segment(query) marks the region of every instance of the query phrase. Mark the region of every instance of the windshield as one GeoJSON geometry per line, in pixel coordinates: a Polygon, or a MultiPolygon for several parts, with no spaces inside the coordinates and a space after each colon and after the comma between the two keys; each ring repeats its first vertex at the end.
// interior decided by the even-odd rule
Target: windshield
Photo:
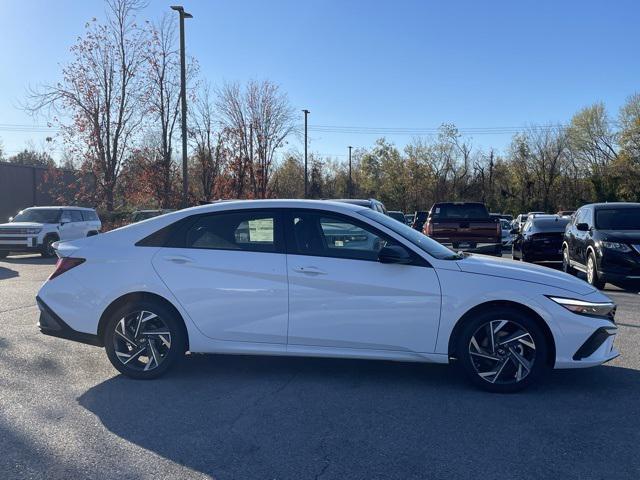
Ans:
{"type": "Polygon", "coordinates": [[[46,223],[58,223],[60,214],[60,209],[44,209],[30,208],[32,209],[27,209],[20,212],[13,218],[12,222],[23,222],[46,223]]]}
{"type": "Polygon", "coordinates": [[[458,260],[464,258],[463,255],[456,253],[434,240],[400,222],[396,221],[388,216],[372,210],[367,209],[358,212],[358,213],[383,225],[396,233],[430,255],[438,259],[445,260],[458,260]]]}
{"type": "Polygon", "coordinates": [[[595,224],[597,229],[606,230],[640,230],[640,207],[634,207],[632,208],[611,208],[597,209],[596,212],[595,224]]]}

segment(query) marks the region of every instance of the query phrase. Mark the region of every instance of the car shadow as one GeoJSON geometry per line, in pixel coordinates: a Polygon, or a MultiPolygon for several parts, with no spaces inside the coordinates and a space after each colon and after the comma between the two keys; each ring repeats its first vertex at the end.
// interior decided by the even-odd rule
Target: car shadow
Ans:
{"type": "Polygon", "coordinates": [[[19,272],[15,270],[3,267],[0,267],[0,280],[2,280],[12,278],[19,276],[19,272]]]}
{"type": "Polygon", "coordinates": [[[0,262],[4,263],[13,264],[21,264],[44,265],[53,265],[57,262],[57,257],[47,258],[42,257],[38,254],[34,255],[26,255],[10,256],[0,260],[0,262]]]}
{"type": "Polygon", "coordinates": [[[640,372],[608,365],[587,370],[555,371],[541,384],[515,395],[489,394],[469,386],[455,368],[439,365],[326,359],[189,355],[171,374],[154,381],[135,381],[119,375],[90,389],[77,400],[114,434],[167,459],[216,478],[354,478],[504,478],[638,478],[640,467],[637,454],[640,426],[640,372]]]}

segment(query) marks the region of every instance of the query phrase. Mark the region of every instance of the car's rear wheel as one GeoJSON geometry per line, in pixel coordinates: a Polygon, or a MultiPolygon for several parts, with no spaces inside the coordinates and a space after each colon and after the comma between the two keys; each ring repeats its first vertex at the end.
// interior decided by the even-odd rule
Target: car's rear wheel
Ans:
{"type": "Polygon", "coordinates": [[[597,263],[593,252],[590,252],[588,256],[586,270],[587,282],[596,288],[601,289],[605,287],[605,282],[600,279],[598,275],[597,268],[597,263]]]}
{"type": "Polygon", "coordinates": [[[163,374],[173,366],[183,355],[185,351],[186,340],[184,336],[181,319],[177,318],[175,313],[160,302],[142,300],[129,303],[115,311],[108,321],[104,333],[104,344],[109,359],[115,368],[125,375],[139,379],[148,379],[155,378],[163,374]]]}
{"type": "Polygon", "coordinates": [[[548,343],[542,331],[534,319],[525,313],[511,308],[496,308],[478,315],[465,323],[457,340],[457,359],[468,377],[477,387],[493,392],[506,393],[519,391],[538,379],[548,368],[548,343]]]}
{"type": "Polygon", "coordinates": [[[562,271],[571,275],[575,275],[575,270],[571,267],[570,263],[569,252],[567,246],[562,249],[562,271]]]}

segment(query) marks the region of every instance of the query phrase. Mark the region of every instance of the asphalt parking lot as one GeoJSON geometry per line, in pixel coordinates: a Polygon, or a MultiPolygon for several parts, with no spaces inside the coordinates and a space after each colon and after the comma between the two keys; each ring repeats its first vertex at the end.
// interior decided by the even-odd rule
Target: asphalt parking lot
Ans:
{"type": "Polygon", "coordinates": [[[556,479],[640,479],[640,294],[608,286],[606,291],[618,304],[618,347],[623,355],[607,365],[591,369],[553,372],[544,383],[516,395],[494,395],[475,390],[448,366],[346,360],[191,355],[167,376],[155,381],[133,381],[116,374],[101,349],[44,336],[36,328],[38,311],[33,297],[52,269],[53,261],[21,255],[0,262],[0,478],[109,478],[332,479],[556,479]]]}

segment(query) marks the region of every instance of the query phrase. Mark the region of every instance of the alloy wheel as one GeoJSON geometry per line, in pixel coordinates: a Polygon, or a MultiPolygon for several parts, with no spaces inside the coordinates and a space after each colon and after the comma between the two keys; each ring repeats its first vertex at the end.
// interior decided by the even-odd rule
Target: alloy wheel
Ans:
{"type": "Polygon", "coordinates": [[[113,343],[115,355],[122,365],[133,370],[146,372],[156,369],[165,360],[171,349],[171,331],[161,317],[150,311],[143,310],[127,314],[117,322],[114,330],[113,343]]]}
{"type": "Polygon", "coordinates": [[[587,277],[588,283],[592,284],[594,283],[595,273],[595,266],[593,260],[593,259],[590,255],[587,262],[587,277]]]}
{"type": "Polygon", "coordinates": [[[471,362],[478,376],[487,382],[500,385],[515,384],[526,378],[532,370],[536,355],[536,345],[530,332],[519,324],[509,320],[492,320],[480,326],[471,337],[468,347],[471,362]]]}

